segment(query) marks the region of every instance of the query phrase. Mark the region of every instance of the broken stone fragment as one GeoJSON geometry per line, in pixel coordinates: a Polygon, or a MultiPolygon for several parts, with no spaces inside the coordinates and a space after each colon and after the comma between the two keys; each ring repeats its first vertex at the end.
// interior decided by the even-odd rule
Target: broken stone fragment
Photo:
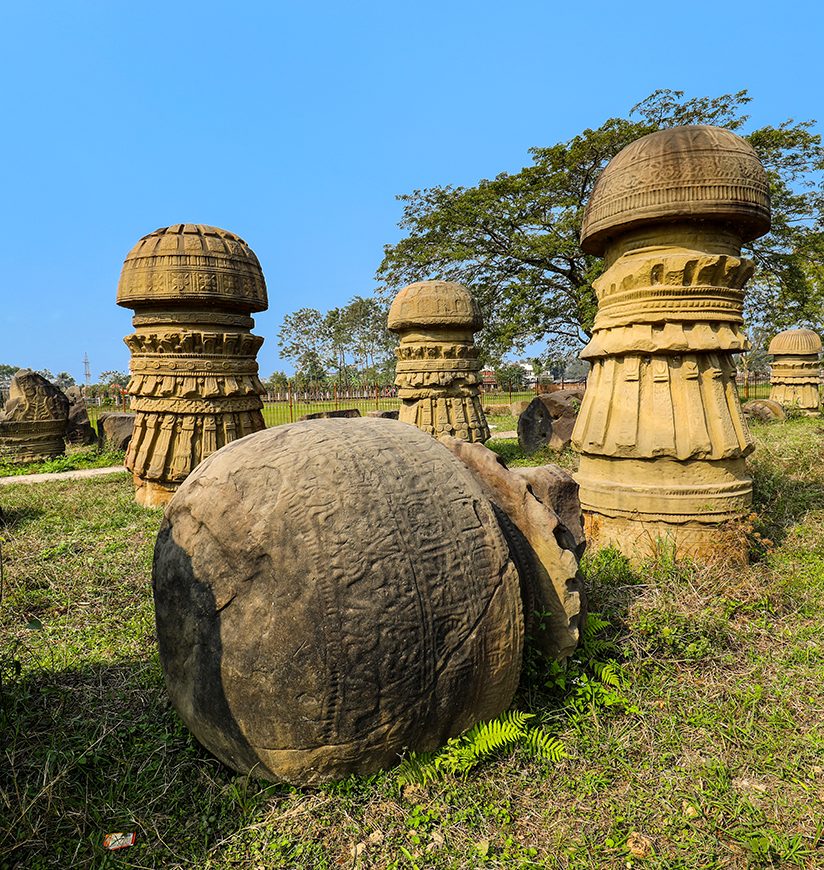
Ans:
{"type": "Polygon", "coordinates": [[[752,400],[744,404],[742,408],[744,414],[762,422],[770,422],[786,420],[786,414],[782,405],[775,401],[768,399],[760,399],[756,400],[752,400]]]}
{"type": "Polygon", "coordinates": [[[11,380],[8,400],[0,416],[0,457],[9,462],[20,463],[43,461],[63,454],[65,449],[64,438],[68,422],[69,400],[60,389],[36,372],[25,369],[17,372],[11,380]]]}
{"type": "Polygon", "coordinates": [[[65,439],[68,444],[79,446],[87,446],[97,443],[97,436],[90,422],[84,398],[78,386],[71,386],[65,391],[69,402],[68,419],[65,439]]]}
{"type": "Polygon", "coordinates": [[[584,609],[583,581],[578,571],[578,563],[585,545],[576,483],[570,475],[555,466],[538,467],[509,470],[497,454],[480,444],[471,444],[454,439],[443,439],[443,443],[475,474],[494,505],[518,564],[525,610],[533,641],[548,656],[559,659],[568,657],[578,644],[584,609]]]}

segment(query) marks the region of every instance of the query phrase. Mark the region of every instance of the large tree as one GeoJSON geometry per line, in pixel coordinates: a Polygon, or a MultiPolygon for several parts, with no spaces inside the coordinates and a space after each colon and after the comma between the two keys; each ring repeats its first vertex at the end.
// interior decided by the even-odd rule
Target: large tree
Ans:
{"type": "Polygon", "coordinates": [[[588,129],[565,143],[531,149],[533,163],[516,173],[502,173],[473,187],[435,187],[400,196],[405,208],[400,225],[408,234],[396,244],[387,246],[378,274],[387,296],[408,282],[437,277],[465,282],[474,288],[487,321],[480,341],[491,359],[536,340],[551,339],[556,353],[579,345],[589,336],[597,305],[591,281],[602,272],[602,260],[582,254],[579,239],[583,212],[597,177],[612,157],[633,140],[662,128],[687,124],[713,124],[735,130],[749,140],[767,169],[771,184],[773,223],[771,233],[745,249],[757,266],[746,311],[749,321],[775,329],[795,323],[821,328],[824,317],[824,235],[821,216],[824,155],[820,136],[812,132],[812,121],[782,123],[746,131],[748,117],[742,110],[751,100],[746,91],[718,96],[687,99],[682,91],[658,90],[632,108],[628,118],[611,118],[596,129],[588,129]]]}

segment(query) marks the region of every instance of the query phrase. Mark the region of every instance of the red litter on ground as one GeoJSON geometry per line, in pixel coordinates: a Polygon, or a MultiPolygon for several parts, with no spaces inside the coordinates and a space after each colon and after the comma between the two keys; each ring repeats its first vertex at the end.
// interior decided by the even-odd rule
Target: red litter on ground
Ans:
{"type": "Polygon", "coordinates": [[[125,833],[118,832],[108,834],[104,837],[103,844],[105,849],[112,850],[118,850],[134,845],[136,838],[136,832],[125,833]]]}

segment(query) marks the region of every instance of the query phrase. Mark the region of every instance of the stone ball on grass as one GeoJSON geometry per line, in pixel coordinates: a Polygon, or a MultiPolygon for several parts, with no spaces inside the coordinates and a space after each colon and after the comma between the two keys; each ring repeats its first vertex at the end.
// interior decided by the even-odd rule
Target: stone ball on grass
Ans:
{"type": "Polygon", "coordinates": [[[168,504],[155,549],[153,580],[160,657],[172,702],[197,739],[230,768],[271,780],[310,785],[392,766],[406,750],[431,751],[478,722],[495,717],[509,706],[517,686],[523,647],[523,617],[517,571],[491,506],[471,472],[439,442],[416,428],[389,419],[315,420],[271,428],[229,444],[198,465],[168,504]]]}

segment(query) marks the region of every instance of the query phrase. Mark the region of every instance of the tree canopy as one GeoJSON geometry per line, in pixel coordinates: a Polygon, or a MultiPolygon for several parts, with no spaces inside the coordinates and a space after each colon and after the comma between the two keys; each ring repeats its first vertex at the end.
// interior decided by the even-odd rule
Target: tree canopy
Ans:
{"type": "Polygon", "coordinates": [[[756,274],[750,283],[745,315],[750,324],[775,330],[796,324],[821,329],[824,322],[824,227],[822,220],[824,153],[819,135],[812,132],[813,121],[789,121],[746,131],[749,116],[743,110],[752,99],[746,91],[714,97],[686,98],[683,91],[657,90],[630,110],[628,118],[611,118],[596,129],[587,129],[565,143],[531,149],[532,164],[515,173],[504,172],[473,187],[438,186],[399,196],[405,207],[400,225],[408,234],[396,244],[387,246],[377,276],[389,296],[406,283],[436,277],[470,284],[484,312],[486,326],[479,340],[490,360],[537,340],[552,339],[554,354],[579,346],[589,336],[597,305],[591,282],[602,272],[602,261],[581,252],[579,240],[583,211],[598,176],[613,156],[634,139],[663,128],[688,124],[711,124],[735,130],[750,142],[766,168],[771,183],[772,231],[744,249],[756,264],[756,274]]]}
{"type": "Polygon", "coordinates": [[[378,299],[355,296],[346,306],[333,308],[324,314],[314,308],[302,308],[285,316],[278,331],[278,344],[281,356],[292,362],[296,369],[296,376],[303,382],[324,383],[331,372],[338,383],[364,382],[377,383],[391,381],[394,376],[393,362],[396,340],[386,327],[386,309],[378,299]]]}

